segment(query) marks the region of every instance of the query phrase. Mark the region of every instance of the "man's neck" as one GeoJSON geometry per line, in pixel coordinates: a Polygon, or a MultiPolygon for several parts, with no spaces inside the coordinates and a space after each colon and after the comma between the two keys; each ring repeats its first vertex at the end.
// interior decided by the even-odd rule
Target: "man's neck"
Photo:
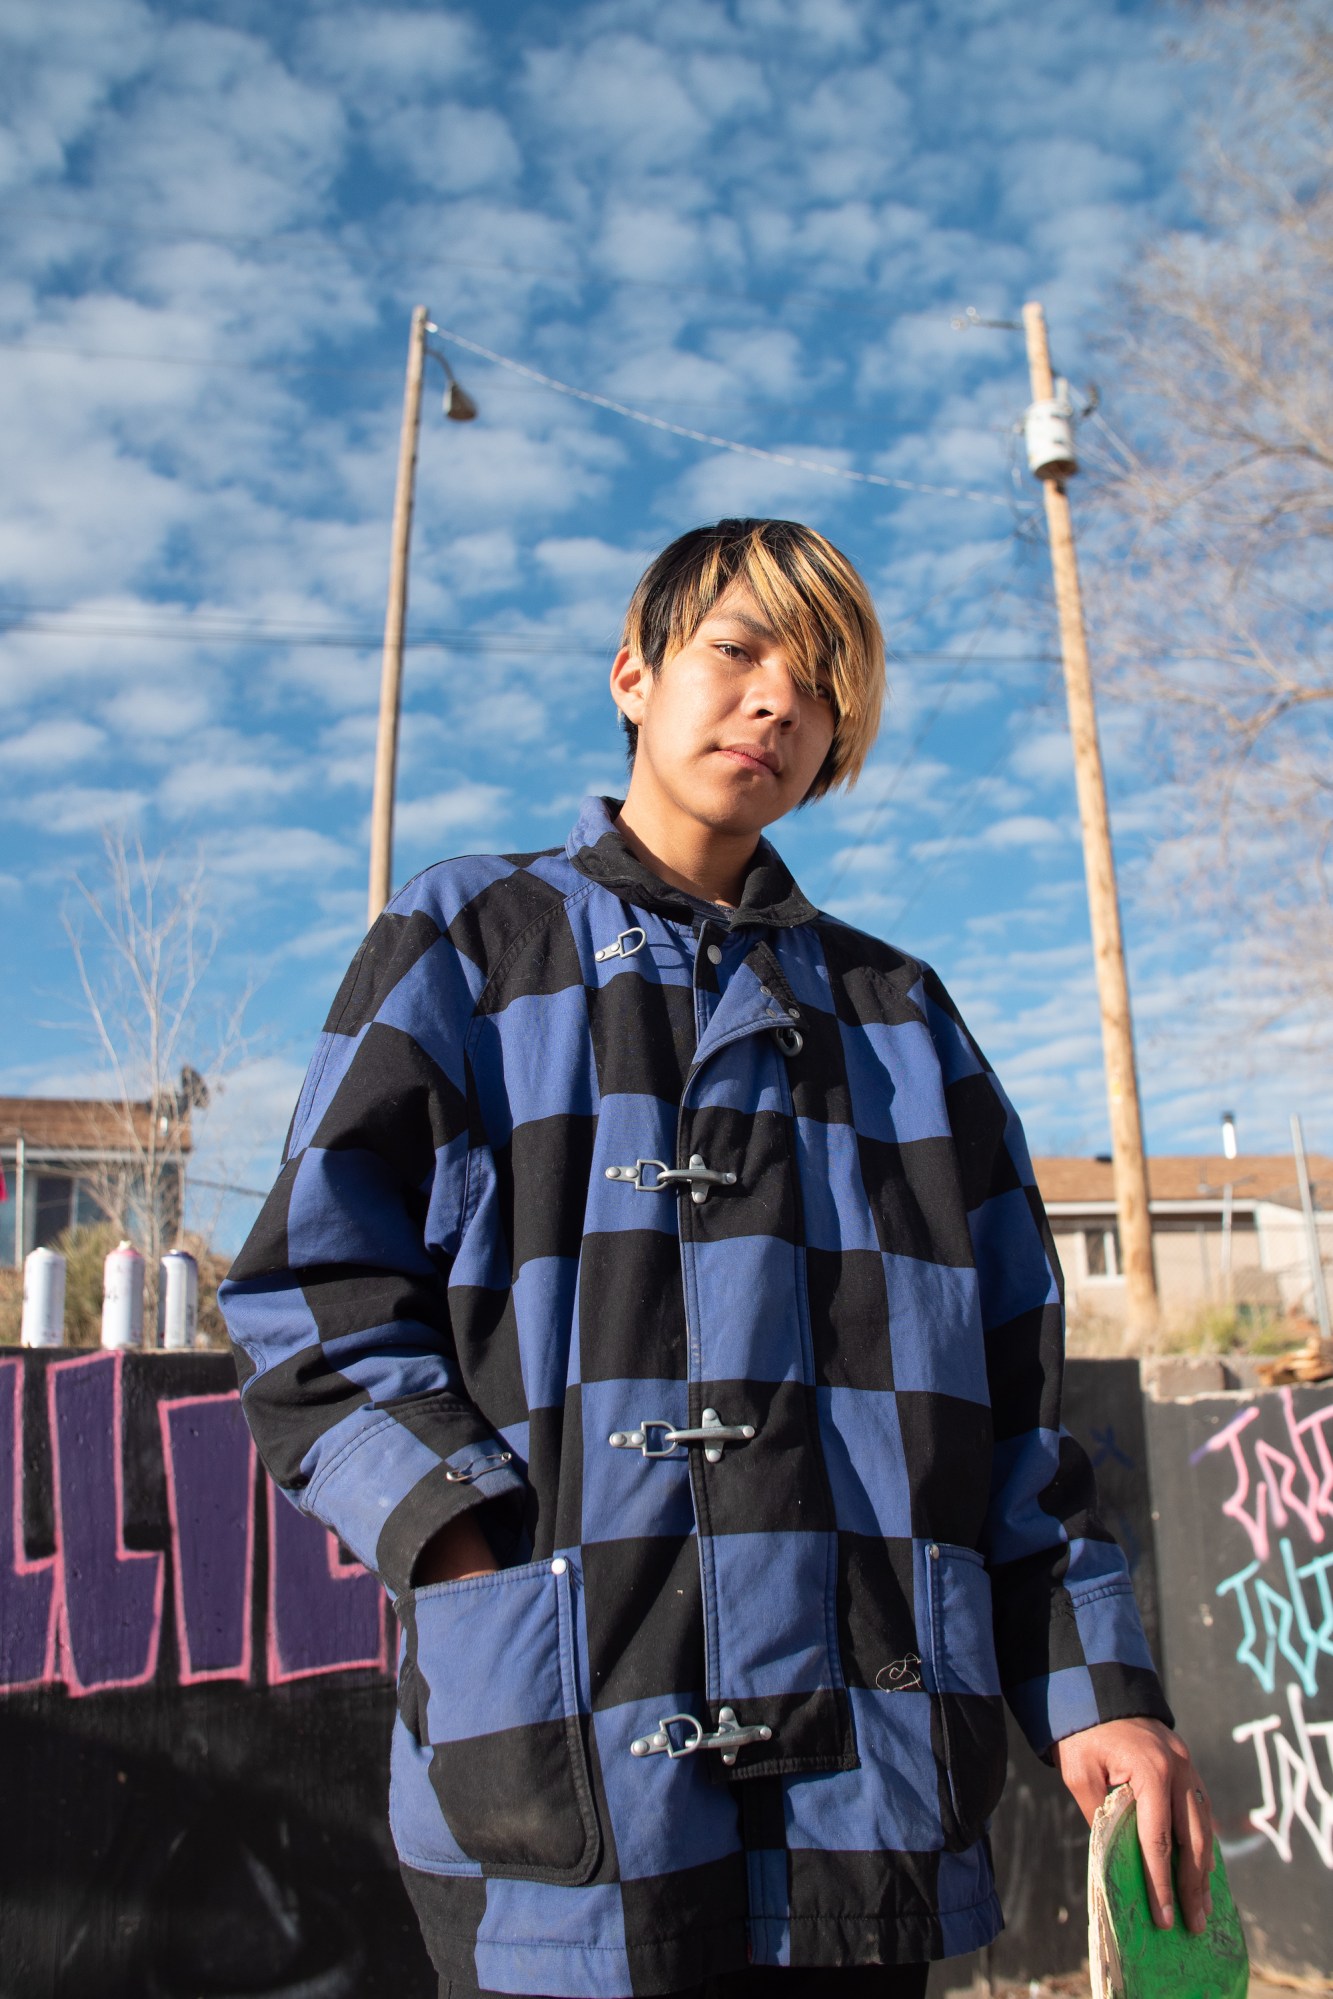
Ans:
{"type": "Polygon", "coordinates": [[[703,900],[734,908],[740,901],[748,869],[758,846],[758,836],[750,833],[727,834],[691,821],[667,825],[656,815],[646,814],[630,794],[621,809],[615,824],[628,850],[663,881],[703,900]]]}

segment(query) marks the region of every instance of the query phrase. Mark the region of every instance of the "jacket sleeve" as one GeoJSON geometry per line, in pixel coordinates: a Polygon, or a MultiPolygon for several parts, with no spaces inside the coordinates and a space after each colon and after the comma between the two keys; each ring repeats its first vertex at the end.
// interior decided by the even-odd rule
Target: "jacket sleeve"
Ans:
{"type": "Polygon", "coordinates": [[[1094,1473],[1089,1458],[1060,1422],[1065,1331],[1062,1276],[1019,1119],[939,981],[927,971],[924,984],[928,1019],[944,1075],[946,1101],[961,1172],[976,1271],[994,1430],[992,1475],[983,1546],[992,1583],[995,1637],[1001,1684],[1010,1707],[1037,1754],[1047,1756],[1054,1741],[1100,1722],[1144,1714],[1174,1724],[1144,1638],[1125,1556],[1098,1516],[1094,1473]]]}
{"type": "Polygon", "coordinates": [[[517,1529],[526,1486],[504,1445],[465,1394],[449,1318],[447,1282],[463,1226],[469,1148],[465,1045],[476,977],[412,885],[378,919],[343,981],[305,1079],[276,1183],[219,1295],[235,1353],[245,1414],[272,1478],[301,1509],[325,1523],[395,1593],[407,1588],[417,1555],[436,1531],[466,1510],[487,1501],[487,1523],[502,1533],[517,1529]]]}

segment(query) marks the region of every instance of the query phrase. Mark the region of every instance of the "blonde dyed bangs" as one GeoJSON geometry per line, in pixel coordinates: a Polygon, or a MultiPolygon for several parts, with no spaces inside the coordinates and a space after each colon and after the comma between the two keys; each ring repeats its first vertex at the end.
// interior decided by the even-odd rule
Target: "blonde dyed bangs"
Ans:
{"type": "Polygon", "coordinates": [[[781,642],[797,684],[810,693],[824,680],[831,688],[835,719],[834,743],[807,796],[813,799],[836,787],[855,784],[878,732],[885,691],[884,640],[870,594],[856,569],[834,545],[810,527],[784,520],[725,521],[683,537],[664,552],[642,577],[628,608],[621,644],[657,670],[688,643],[734,582],[744,582],[781,642]]]}

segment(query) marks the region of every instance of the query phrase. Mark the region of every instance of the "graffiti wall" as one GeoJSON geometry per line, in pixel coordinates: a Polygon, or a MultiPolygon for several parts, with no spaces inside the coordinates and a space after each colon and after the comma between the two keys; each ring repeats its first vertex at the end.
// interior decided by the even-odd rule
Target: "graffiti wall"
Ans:
{"type": "Polygon", "coordinates": [[[105,1354],[0,1356],[0,1759],[7,1809],[0,1817],[0,1989],[7,1999],[121,1999],[201,1993],[423,1995],[434,1993],[383,1825],[391,1692],[384,1592],[323,1530],[270,1493],[240,1411],[231,1362],[223,1356],[105,1354]]]}
{"type": "MultiPolygon", "coordinates": [[[[270,1492],[240,1414],[231,1365],[224,1356],[0,1353],[0,1765],[8,1810],[0,1814],[0,1995],[8,1999],[182,1999],[242,1992],[267,1999],[433,1999],[434,1983],[400,1885],[384,1818],[392,1692],[383,1592],[324,1532],[270,1492]]],[[[1333,1390],[1308,1389],[1144,1405],[1133,1362],[1073,1362],[1067,1371],[1066,1420],[1097,1464],[1104,1514],[1128,1552],[1150,1638],[1164,1648],[1170,1695],[1210,1780],[1237,1895],[1261,1960],[1300,1974],[1333,1961],[1333,1390]]],[[[1023,1978],[1077,1967],[1085,1951],[1086,1829],[1059,1781],[1012,1733],[1011,1780],[991,1835],[1010,1926],[987,1957],[994,1977],[1023,1978]]]]}
{"type": "Polygon", "coordinates": [[[1333,1961],[1333,1385],[1147,1405],[1152,1487],[1157,1524],[1162,1630],[1170,1693],[1180,1724],[1207,1776],[1234,1891],[1257,1960],[1296,1976],[1327,1976],[1333,1961]]]}

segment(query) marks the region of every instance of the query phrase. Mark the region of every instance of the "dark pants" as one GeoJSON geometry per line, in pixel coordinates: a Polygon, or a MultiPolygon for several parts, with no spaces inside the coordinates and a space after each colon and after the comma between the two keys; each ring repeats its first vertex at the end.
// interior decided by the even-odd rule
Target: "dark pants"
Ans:
{"type": "MultiPolygon", "coordinates": [[[[928,1966],[922,1963],[895,1967],[867,1966],[835,1970],[813,1969],[756,1968],[715,1978],[675,1995],[670,1999],[827,1999],[894,1999],[925,1999],[928,1966]]],[[[491,1995],[476,1986],[442,1979],[439,1999],[493,1999],[491,1995]]]]}

